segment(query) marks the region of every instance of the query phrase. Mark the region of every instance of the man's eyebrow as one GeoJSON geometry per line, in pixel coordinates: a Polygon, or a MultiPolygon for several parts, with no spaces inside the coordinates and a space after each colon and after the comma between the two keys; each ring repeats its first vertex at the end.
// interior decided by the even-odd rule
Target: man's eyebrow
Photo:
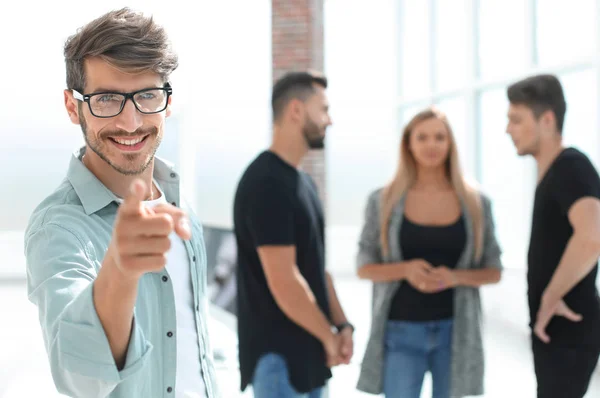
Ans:
{"type": "Polygon", "coordinates": [[[112,89],[101,87],[99,87],[91,91],[91,93],[110,92],[123,92],[121,91],[116,89],[112,89]]]}
{"type": "MultiPolygon", "coordinates": [[[[124,91],[112,88],[99,87],[90,92],[90,94],[97,93],[106,93],[104,92],[113,93],[127,93],[124,91]]],[[[131,92],[135,92],[148,89],[164,88],[161,86],[156,86],[152,85],[154,86],[149,86],[142,88],[134,90],[131,92]]]]}

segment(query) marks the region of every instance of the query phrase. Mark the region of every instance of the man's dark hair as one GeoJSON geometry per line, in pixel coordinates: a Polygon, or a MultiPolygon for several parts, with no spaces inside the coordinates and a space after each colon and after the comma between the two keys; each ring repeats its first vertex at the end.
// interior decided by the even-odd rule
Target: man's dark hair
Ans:
{"type": "Polygon", "coordinates": [[[304,102],[315,92],[314,84],[327,88],[328,83],[326,77],[317,73],[309,72],[289,72],[276,81],[273,88],[272,97],[272,108],[274,120],[277,120],[282,114],[287,104],[293,99],[297,99],[304,102]]]}
{"type": "Polygon", "coordinates": [[[529,77],[513,84],[508,87],[507,92],[508,99],[511,104],[517,105],[521,104],[526,106],[531,109],[537,119],[546,111],[550,110],[554,113],[558,132],[562,134],[563,127],[566,110],[566,104],[562,86],[560,82],[556,76],[548,74],[542,74],[529,77]]]}

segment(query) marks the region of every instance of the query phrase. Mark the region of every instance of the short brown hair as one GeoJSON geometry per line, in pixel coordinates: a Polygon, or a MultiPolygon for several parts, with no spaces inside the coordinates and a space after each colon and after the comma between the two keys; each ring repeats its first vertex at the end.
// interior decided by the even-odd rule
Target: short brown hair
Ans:
{"type": "Polygon", "coordinates": [[[326,89],[328,85],[327,78],[319,72],[313,71],[306,71],[304,72],[288,72],[275,82],[272,94],[272,105],[273,117],[276,121],[280,116],[288,103],[293,99],[297,99],[304,101],[315,92],[314,85],[318,85],[326,89]]]}
{"type": "Polygon", "coordinates": [[[178,67],[178,58],[171,46],[164,28],[156,23],[152,18],[126,8],[111,11],[96,19],[79,29],[77,33],[69,37],[65,43],[64,52],[66,67],[66,82],[69,89],[83,90],[85,86],[85,78],[84,60],[88,57],[99,57],[120,70],[135,73],[152,71],[160,75],[164,82],[168,81],[169,76],[178,67]]]}
{"type": "Polygon", "coordinates": [[[547,74],[541,74],[528,77],[514,83],[507,88],[507,96],[510,103],[516,105],[522,104],[531,109],[537,119],[547,110],[553,111],[556,121],[556,127],[559,133],[562,133],[566,110],[566,102],[562,86],[559,80],[555,75],[547,74]]]}

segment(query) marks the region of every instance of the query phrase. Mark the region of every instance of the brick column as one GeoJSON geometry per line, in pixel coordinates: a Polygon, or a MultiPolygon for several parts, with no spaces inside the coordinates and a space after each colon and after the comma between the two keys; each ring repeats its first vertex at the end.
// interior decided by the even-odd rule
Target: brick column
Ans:
{"type": "MultiPolygon", "coordinates": [[[[272,74],[274,81],[289,71],[297,71],[311,69],[322,72],[324,68],[323,39],[323,0],[272,0],[272,74]]],[[[325,155],[325,150],[317,150],[309,152],[300,167],[315,180],[325,209],[326,207],[325,180],[326,182],[325,155]]]]}

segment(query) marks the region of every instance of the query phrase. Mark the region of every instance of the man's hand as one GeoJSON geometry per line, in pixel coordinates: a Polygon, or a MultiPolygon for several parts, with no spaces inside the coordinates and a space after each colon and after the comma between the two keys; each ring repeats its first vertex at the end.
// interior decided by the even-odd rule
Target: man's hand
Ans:
{"type": "Polygon", "coordinates": [[[339,334],[341,338],[340,359],[342,364],[349,364],[352,358],[353,354],[353,330],[349,327],[344,327],[339,334]]]}
{"type": "Polygon", "coordinates": [[[331,368],[338,365],[342,362],[341,350],[342,346],[342,338],[341,334],[335,334],[332,332],[326,341],[323,342],[324,347],[326,356],[327,366],[331,368]]]}
{"type": "Polygon", "coordinates": [[[445,266],[441,265],[441,266],[436,267],[431,270],[431,274],[437,278],[438,282],[438,292],[446,289],[453,288],[457,286],[457,279],[454,271],[450,269],[445,266]]]}
{"type": "Polygon", "coordinates": [[[564,317],[574,322],[580,322],[583,318],[581,315],[576,313],[569,308],[561,298],[556,298],[549,296],[551,295],[543,294],[541,304],[537,314],[536,321],[534,328],[534,333],[539,339],[545,343],[550,343],[550,338],[546,332],[546,328],[550,321],[555,315],[564,317]]]}
{"type": "Polygon", "coordinates": [[[439,287],[439,278],[431,273],[433,266],[427,261],[421,259],[417,259],[408,262],[406,265],[406,280],[416,289],[423,293],[433,293],[438,291],[439,287]]]}
{"type": "Polygon", "coordinates": [[[119,270],[126,278],[134,280],[149,272],[154,272],[162,270],[166,264],[166,255],[171,245],[169,236],[173,230],[183,239],[190,239],[191,233],[187,217],[183,211],[169,204],[162,204],[153,208],[147,208],[142,202],[147,195],[148,189],[145,183],[140,180],[135,180],[131,186],[129,195],[125,198],[118,211],[114,225],[113,235],[108,252],[119,270]]]}

